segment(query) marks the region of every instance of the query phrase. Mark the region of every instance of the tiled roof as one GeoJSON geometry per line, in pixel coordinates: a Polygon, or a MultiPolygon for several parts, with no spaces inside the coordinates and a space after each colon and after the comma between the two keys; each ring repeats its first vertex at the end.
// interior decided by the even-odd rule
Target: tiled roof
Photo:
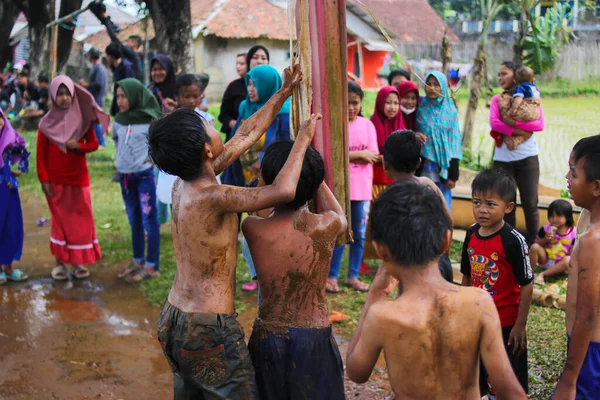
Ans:
{"type": "Polygon", "coordinates": [[[287,14],[285,10],[265,0],[191,0],[192,23],[193,27],[202,27],[201,31],[205,34],[211,34],[223,38],[264,38],[284,40],[289,40],[287,14]]]}
{"type": "MultiPolygon", "coordinates": [[[[441,42],[444,34],[446,28],[448,37],[451,41],[459,41],[459,39],[445,23],[442,19],[429,4],[427,0],[361,0],[373,13],[382,25],[387,29],[391,30],[396,36],[395,40],[399,42],[441,42]]],[[[360,4],[355,0],[349,0],[347,1],[361,8],[360,4]]]]}
{"type": "MultiPolygon", "coordinates": [[[[81,41],[84,43],[89,44],[103,52],[104,50],[111,42],[110,37],[104,28],[103,30],[89,36],[81,41]]],[[[139,35],[143,40],[145,39],[144,24],[142,20],[135,23],[127,25],[121,25],[121,30],[117,35],[123,43],[130,35],[139,35]]],[[[152,40],[155,36],[152,20],[149,18],[148,31],[148,39],[152,40]]]]}

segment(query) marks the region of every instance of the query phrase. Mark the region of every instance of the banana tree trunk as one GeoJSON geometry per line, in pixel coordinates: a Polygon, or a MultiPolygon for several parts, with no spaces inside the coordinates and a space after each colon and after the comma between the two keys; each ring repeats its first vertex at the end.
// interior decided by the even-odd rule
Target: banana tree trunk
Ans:
{"type": "MultiPolygon", "coordinates": [[[[323,117],[322,122],[317,127],[313,144],[323,157],[325,164],[325,180],[344,210],[350,222],[349,176],[347,106],[347,61],[345,0],[312,1],[306,0],[296,0],[296,30],[301,67],[304,75],[303,83],[294,95],[292,120],[295,128],[312,113],[320,113],[323,117]]],[[[346,235],[340,239],[339,243],[348,243],[351,239],[351,234],[349,229],[346,235]]]]}

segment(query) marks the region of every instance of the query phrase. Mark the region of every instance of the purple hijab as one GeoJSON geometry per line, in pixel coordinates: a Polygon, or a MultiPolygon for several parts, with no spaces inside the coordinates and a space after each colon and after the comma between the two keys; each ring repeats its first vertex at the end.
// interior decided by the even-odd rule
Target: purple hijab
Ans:
{"type": "Polygon", "coordinates": [[[150,65],[151,65],[150,69],[152,69],[152,65],[157,62],[164,68],[166,72],[166,76],[164,81],[160,84],[156,83],[152,83],[152,85],[156,86],[160,91],[163,98],[169,98],[174,99],[175,73],[173,63],[170,57],[166,55],[162,54],[156,54],[151,61],[150,65]]]}
{"type": "MultiPolygon", "coordinates": [[[[4,122],[4,126],[0,132],[0,168],[4,166],[4,159],[3,155],[5,151],[14,147],[19,146],[25,147],[25,141],[23,137],[15,131],[6,116],[2,109],[0,109],[0,113],[2,118],[4,122]]],[[[11,161],[13,165],[14,164],[20,161],[20,156],[13,156],[11,161]]]]}

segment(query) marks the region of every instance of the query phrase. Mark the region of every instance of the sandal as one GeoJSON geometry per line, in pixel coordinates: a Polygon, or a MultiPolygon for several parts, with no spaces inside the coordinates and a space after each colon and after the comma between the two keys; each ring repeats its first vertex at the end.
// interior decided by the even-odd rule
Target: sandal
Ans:
{"type": "Polygon", "coordinates": [[[142,267],[131,274],[125,278],[126,282],[131,284],[138,283],[146,279],[153,278],[158,276],[158,274],[154,275],[149,272],[148,271],[145,267],[142,267]]]}
{"type": "Polygon", "coordinates": [[[28,275],[23,272],[22,270],[18,269],[13,269],[11,274],[7,274],[6,276],[7,280],[15,282],[20,282],[24,281],[28,279],[28,275]]]}
{"type": "Polygon", "coordinates": [[[348,287],[352,288],[357,291],[362,292],[368,292],[370,287],[369,285],[356,279],[349,281],[347,281],[345,285],[348,287]]]}
{"type": "Polygon", "coordinates": [[[68,271],[64,265],[60,264],[58,265],[52,269],[51,274],[52,278],[55,280],[60,281],[64,281],[68,279],[68,271]]]}
{"type": "Polygon", "coordinates": [[[75,278],[78,279],[85,279],[89,277],[90,276],[90,272],[89,271],[85,266],[81,265],[72,265],[72,272],[75,278]]]}
{"type": "Polygon", "coordinates": [[[338,285],[337,280],[336,278],[328,278],[326,284],[326,292],[329,293],[339,293],[340,291],[340,289],[338,285]]]}
{"type": "Polygon", "coordinates": [[[0,274],[0,285],[2,285],[6,284],[7,280],[7,276],[6,276],[5,272],[1,271],[0,274]]]}
{"type": "Polygon", "coordinates": [[[141,264],[136,262],[132,260],[126,267],[120,270],[117,276],[120,280],[127,277],[141,268],[143,268],[141,264]]]}

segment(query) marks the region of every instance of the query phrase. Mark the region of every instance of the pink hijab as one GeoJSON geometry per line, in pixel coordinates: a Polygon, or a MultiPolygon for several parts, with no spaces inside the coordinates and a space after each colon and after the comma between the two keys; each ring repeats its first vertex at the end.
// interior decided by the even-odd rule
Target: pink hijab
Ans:
{"type": "Polygon", "coordinates": [[[103,132],[107,132],[111,117],[98,106],[93,97],[87,90],[76,84],[68,76],[60,75],[55,78],[51,83],[50,88],[50,92],[53,103],[51,110],[42,118],[39,124],[39,129],[47,138],[58,146],[63,152],[67,153],[66,142],[70,140],[79,140],[86,135],[91,124],[97,121],[102,125],[103,132]],[[55,98],[61,85],[65,85],[69,92],[73,97],[72,103],[69,109],[62,109],[55,105],[55,98]]]}

